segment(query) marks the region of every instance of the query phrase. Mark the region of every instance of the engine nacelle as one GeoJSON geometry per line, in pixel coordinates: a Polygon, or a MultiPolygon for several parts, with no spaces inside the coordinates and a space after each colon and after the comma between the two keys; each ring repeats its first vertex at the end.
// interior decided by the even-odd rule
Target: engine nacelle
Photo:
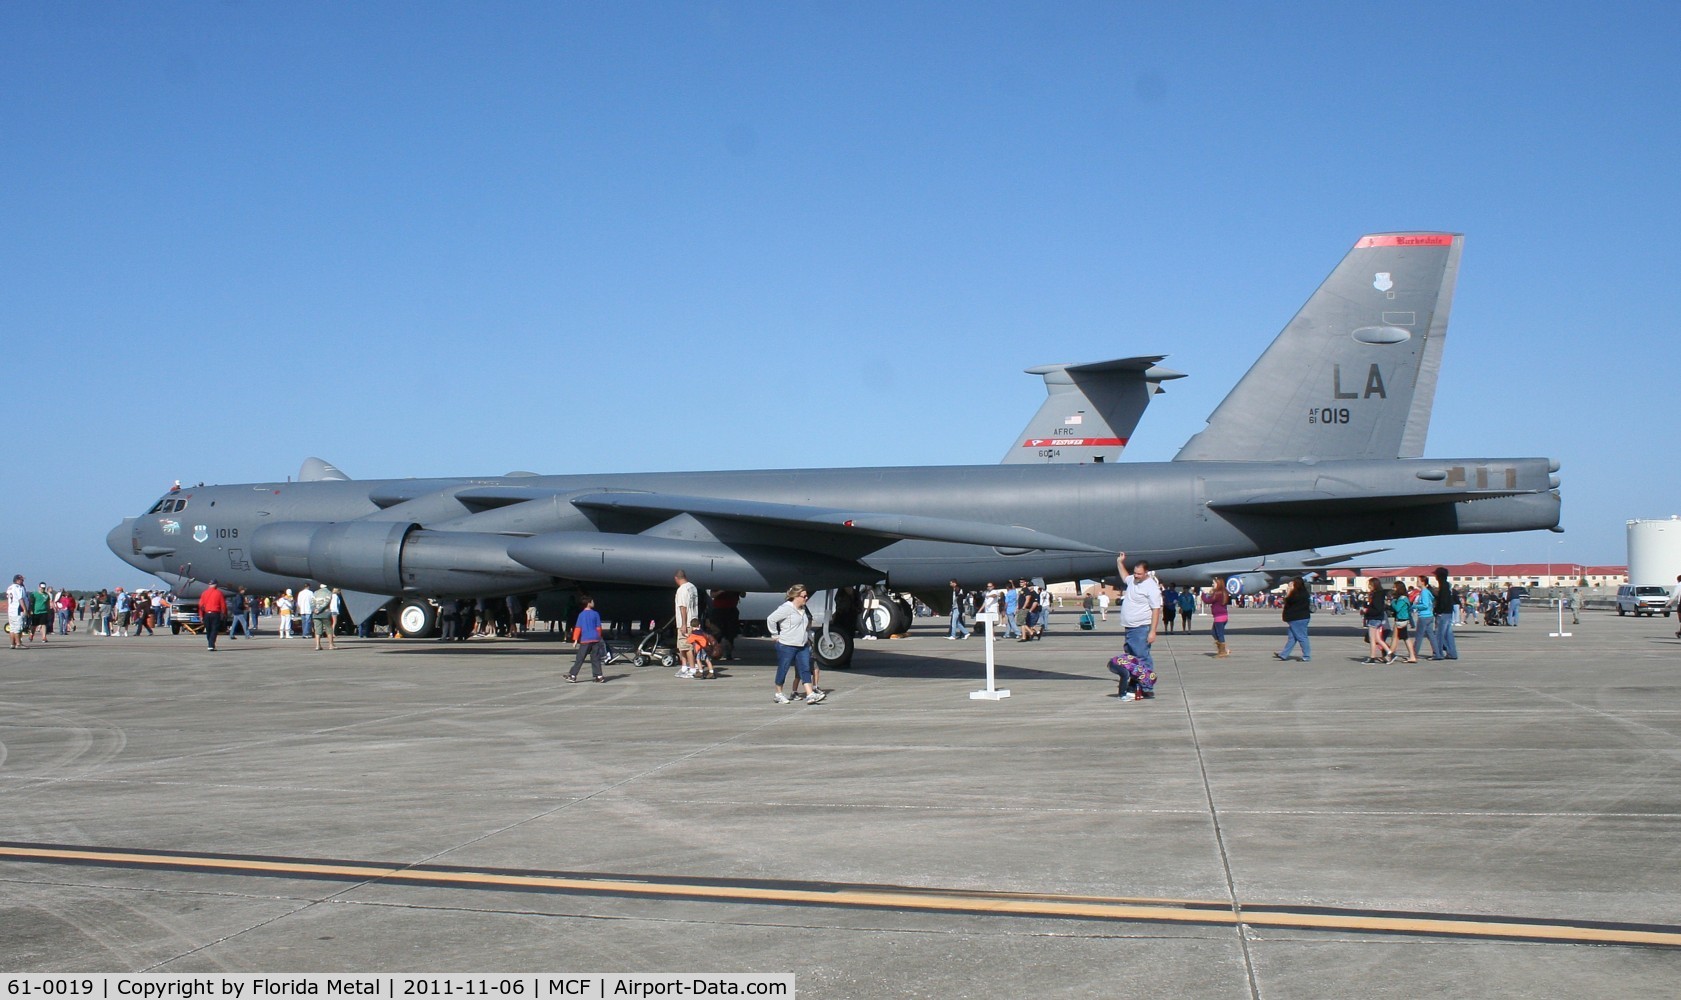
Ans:
{"type": "Polygon", "coordinates": [[[354,521],[331,524],[316,531],[310,541],[308,561],[313,578],[348,589],[378,594],[394,594],[402,591],[401,564],[406,538],[418,526],[408,522],[385,522],[354,521]]]}
{"type": "Polygon", "coordinates": [[[508,556],[510,537],[492,533],[419,530],[410,535],[403,550],[401,568],[402,592],[439,596],[470,597],[492,597],[542,590],[555,585],[549,574],[531,569],[508,556]]]}
{"type": "Polygon", "coordinates": [[[264,571],[295,580],[314,580],[342,588],[377,594],[417,593],[430,596],[491,597],[542,589],[553,584],[549,576],[512,560],[507,553],[509,537],[492,533],[428,531],[409,521],[352,521],[348,522],[285,522],[262,526],[253,532],[251,546],[252,561],[264,571]]]}
{"type": "Polygon", "coordinates": [[[312,578],[309,566],[309,545],[316,531],[327,526],[329,522],[292,521],[262,525],[252,531],[249,549],[253,563],[262,571],[290,579],[308,580],[312,578]]]}
{"type": "Polygon", "coordinates": [[[394,594],[402,592],[401,559],[406,538],[417,526],[410,522],[374,521],[329,522],[284,522],[260,527],[252,534],[251,555],[258,568],[279,575],[322,582],[348,589],[373,593],[394,594]]]}

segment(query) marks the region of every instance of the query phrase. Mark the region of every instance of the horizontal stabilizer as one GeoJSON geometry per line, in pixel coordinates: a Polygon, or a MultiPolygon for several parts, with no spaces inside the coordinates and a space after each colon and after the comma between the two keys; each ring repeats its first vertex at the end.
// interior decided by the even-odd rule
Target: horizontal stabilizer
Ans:
{"type": "Polygon", "coordinates": [[[573,496],[569,501],[578,508],[620,512],[643,512],[668,516],[687,514],[701,520],[715,519],[804,530],[855,539],[863,535],[888,540],[909,539],[982,545],[1011,549],[1098,552],[1107,550],[1025,527],[921,516],[853,511],[747,500],[646,493],[608,492],[573,496]]]}
{"type": "Polygon", "coordinates": [[[1112,374],[1127,372],[1134,373],[1149,381],[1157,382],[1186,377],[1183,373],[1159,367],[1158,363],[1166,359],[1166,355],[1141,356],[1104,361],[1069,365],[1047,365],[1026,369],[1025,373],[1044,375],[1058,370],[1065,371],[1073,375],[1112,374]]]}
{"type": "Polygon", "coordinates": [[[1261,493],[1249,496],[1214,500],[1207,503],[1210,509],[1231,513],[1297,516],[1332,516],[1371,513],[1413,507],[1437,506],[1467,501],[1524,495],[1533,492],[1525,490],[1467,490],[1421,492],[1338,494],[1319,491],[1261,493]]]}
{"type": "Polygon", "coordinates": [[[1300,560],[1305,566],[1319,568],[1341,564],[1362,556],[1389,551],[1387,547],[1378,548],[1331,554],[1320,554],[1300,560]]]}

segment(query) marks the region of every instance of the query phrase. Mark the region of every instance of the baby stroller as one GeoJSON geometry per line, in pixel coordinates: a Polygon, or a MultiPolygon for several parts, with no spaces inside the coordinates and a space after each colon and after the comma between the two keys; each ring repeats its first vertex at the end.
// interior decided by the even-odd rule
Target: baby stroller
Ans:
{"type": "Polygon", "coordinates": [[[674,618],[660,627],[650,631],[638,644],[630,659],[632,666],[639,667],[658,662],[660,666],[671,667],[677,664],[675,622],[674,618]]]}
{"type": "Polygon", "coordinates": [[[1153,690],[1156,679],[1154,671],[1141,660],[1128,653],[1123,653],[1112,658],[1108,664],[1108,669],[1119,677],[1118,697],[1124,701],[1144,700],[1154,698],[1153,690]]]}

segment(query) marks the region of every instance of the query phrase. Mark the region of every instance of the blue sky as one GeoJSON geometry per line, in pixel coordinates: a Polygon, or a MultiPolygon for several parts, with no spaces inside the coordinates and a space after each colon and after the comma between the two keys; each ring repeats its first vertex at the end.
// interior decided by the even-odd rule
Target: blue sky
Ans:
{"type": "Polygon", "coordinates": [[[1170,459],[1360,234],[1414,228],[1466,232],[1466,245],[1427,455],[1548,455],[1563,462],[1565,531],[1399,542],[1395,561],[1625,561],[1626,519],[1681,513],[1672,292],[1678,276],[1676,7],[1671,5],[1268,4],[328,3],[0,3],[0,322],[11,457],[0,494],[0,556],[8,570],[79,586],[142,582],[103,548],[107,529],[146,508],[169,483],[281,480],[318,454],[355,477],[995,462],[1044,395],[1028,366],[1163,352],[1184,373],[1139,426],[1127,460],[1170,459]]]}

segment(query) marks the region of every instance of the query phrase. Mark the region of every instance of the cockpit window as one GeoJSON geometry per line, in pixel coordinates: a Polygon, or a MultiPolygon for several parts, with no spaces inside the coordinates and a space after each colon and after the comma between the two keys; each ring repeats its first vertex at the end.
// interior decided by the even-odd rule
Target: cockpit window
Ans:
{"type": "Polygon", "coordinates": [[[179,512],[187,506],[187,499],[178,497],[167,497],[159,501],[147,514],[161,514],[179,512]]]}

